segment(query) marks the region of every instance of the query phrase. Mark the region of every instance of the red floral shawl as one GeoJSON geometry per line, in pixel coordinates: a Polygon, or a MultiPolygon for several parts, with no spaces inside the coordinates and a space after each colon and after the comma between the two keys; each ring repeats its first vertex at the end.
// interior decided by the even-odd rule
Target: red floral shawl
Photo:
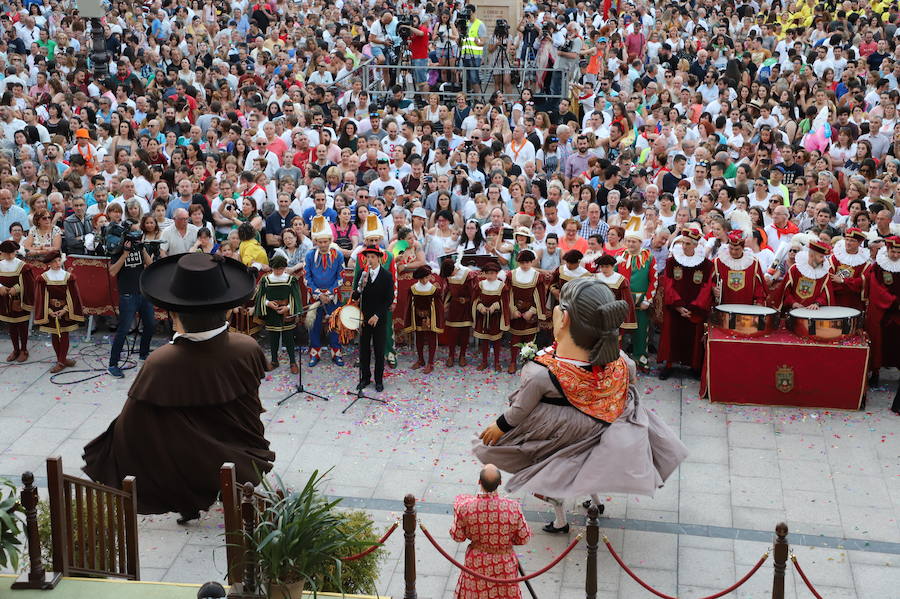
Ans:
{"type": "Polygon", "coordinates": [[[590,371],[578,366],[558,359],[552,351],[545,351],[536,356],[533,360],[546,367],[553,376],[565,398],[571,405],[587,415],[602,421],[610,423],[616,420],[624,411],[627,401],[628,379],[628,369],[624,359],[620,358],[602,367],[594,366],[590,371]]]}

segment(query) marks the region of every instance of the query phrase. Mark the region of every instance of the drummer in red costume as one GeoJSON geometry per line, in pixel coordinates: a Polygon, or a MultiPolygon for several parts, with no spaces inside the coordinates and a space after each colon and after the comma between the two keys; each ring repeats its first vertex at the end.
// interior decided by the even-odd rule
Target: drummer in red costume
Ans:
{"type": "Polygon", "coordinates": [[[473,323],[472,308],[472,296],[477,276],[475,272],[450,258],[445,258],[441,266],[441,276],[445,283],[444,301],[445,305],[445,316],[444,325],[447,332],[448,357],[446,365],[451,368],[455,363],[457,348],[459,352],[459,366],[467,366],[466,354],[468,347],[470,334],[473,323]]]}
{"type": "MultiPolygon", "coordinates": [[[[872,383],[877,382],[879,369],[883,367],[900,367],[900,237],[894,236],[885,239],[885,245],[878,251],[874,264],[866,270],[865,277],[869,304],[866,316],[866,329],[871,339],[869,370],[872,374],[872,383]]],[[[900,385],[891,408],[896,413],[900,414],[900,385]]]]}
{"type": "Polygon", "coordinates": [[[480,340],[482,359],[477,370],[486,370],[488,366],[488,357],[492,346],[494,350],[494,369],[500,371],[501,340],[505,331],[509,330],[509,303],[508,292],[503,282],[497,278],[500,268],[498,263],[492,261],[481,267],[485,277],[473,286],[472,307],[474,336],[480,340]]]}
{"type": "Polygon", "coordinates": [[[620,328],[620,346],[622,334],[635,330],[637,326],[634,299],[632,295],[628,278],[616,271],[617,259],[611,255],[605,254],[596,259],[596,264],[599,270],[594,277],[608,286],[616,299],[624,301],[628,307],[628,312],[620,328]]]}
{"type": "Polygon", "coordinates": [[[744,250],[745,242],[742,230],[733,230],[728,235],[728,244],[720,248],[717,256],[713,262],[713,277],[712,286],[717,304],[724,304],[765,305],[768,291],[766,287],[761,268],[758,261],[752,253],[744,250]]]}
{"type": "Polygon", "coordinates": [[[831,279],[828,275],[831,271],[831,266],[827,258],[831,251],[830,244],[816,239],[810,241],[807,249],[798,253],[793,264],[787,274],[777,308],[784,312],[799,308],[817,309],[822,306],[832,305],[832,298],[831,279]]]}
{"type": "Polygon", "coordinates": [[[409,296],[406,309],[403,315],[403,333],[414,333],[417,356],[417,361],[412,365],[411,369],[417,369],[424,366],[423,373],[430,374],[434,368],[434,360],[437,347],[437,336],[444,331],[444,310],[443,289],[441,285],[432,282],[432,272],[429,266],[425,265],[417,268],[413,273],[413,277],[417,282],[408,289],[409,296]],[[428,346],[428,358],[426,363],[424,356],[424,348],[428,346]]]}
{"type": "Polygon", "coordinates": [[[861,249],[861,243],[867,240],[866,234],[859,228],[851,227],[846,230],[842,239],[835,244],[830,258],[832,272],[830,276],[833,292],[832,305],[854,308],[861,311],[865,311],[865,301],[863,295],[864,272],[870,262],[869,257],[869,251],[861,249]]]}
{"type": "Polygon", "coordinates": [[[544,277],[533,266],[536,256],[530,249],[524,249],[519,252],[517,259],[517,267],[509,272],[505,282],[510,302],[510,334],[511,354],[508,373],[515,373],[521,344],[534,343],[540,322],[547,318],[547,310],[546,301],[548,293],[544,277]]]}
{"type": "Polygon", "coordinates": [[[11,240],[0,242],[0,322],[8,323],[12,346],[12,352],[7,356],[6,362],[26,362],[29,356],[27,345],[29,333],[29,321],[33,304],[33,282],[31,270],[27,263],[17,257],[19,244],[11,240]]]}
{"type": "Polygon", "coordinates": [[[688,227],[681,231],[680,241],[675,244],[667,261],[663,277],[663,291],[664,311],[661,337],[657,359],[662,366],[659,376],[660,380],[667,380],[671,374],[673,362],[687,364],[697,377],[702,366],[704,325],[709,308],[711,279],[713,266],[697,248],[702,235],[701,230],[688,227]]]}

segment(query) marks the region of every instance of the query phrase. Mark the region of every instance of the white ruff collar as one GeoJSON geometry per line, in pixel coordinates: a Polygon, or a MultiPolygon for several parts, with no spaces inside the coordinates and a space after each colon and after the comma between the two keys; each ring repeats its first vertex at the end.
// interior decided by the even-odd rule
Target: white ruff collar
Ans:
{"type": "Polygon", "coordinates": [[[702,263],[705,259],[703,252],[699,251],[699,246],[695,251],[694,256],[689,256],[685,255],[683,248],[680,244],[675,244],[671,250],[671,254],[680,265],[686,267],[695,267],[702,263]]]}
{"type": "Polygon", "coordinates": [[[614,270],[613,273],[608,277],[601,272],[596,273],[596,278],[600,281],[606,284],[611,285],[618,285],[620,281],[625,277],[614,270]]]}
{"type": "Polygon", "coordinates": [[[535,281],[537,277],[537,270],[533,268],[526,272],[520,268],[515,268],[512,272],[514,282],[519,284],[528,285],[535,281]]]}
{"type": "Polygon", "coordinates": [[[876,263],[884,270],[892,273],[896,273],[900,272],[900,260],[894,261],[889,258],[887,251],[887,247],[885,246],[878,250],[876,257],[876,263]]]}
{"type": "Polygon", "coordinates": [[[846,265],[854,267],[865,264],[869,261],[866,253],[859,249],[856,254],[852,254],[848,253],[844,240],[840,239],[833,247],[833,255],[842,265],[846,265]]]}
{"type": "Polygon", "coordinates": [[[797,254],[795,258],[795,264],[799,272],[805,277],[817,280],[822,278],[827,275],[830,270],[830,263],[826,260],[819,266],[814,268],[809,263],[809,250],[805,250],[797,254]]]}
{"type": "Polygon", "coordinates": [[[429,282],[424,284],[420,282],[416,282],[414,286],[418,292],[425,293],[430,292],[435,287],[429,282]]]}
{"type": "Polygon", "coordinates": [[[721,246],[716,257],[731,270],[744,270],[750,267],[755,260],[755,256],[752,253],[745,249],[741,258],[737,259],[732,258],[729,252],[728,244],[721,246]]]}

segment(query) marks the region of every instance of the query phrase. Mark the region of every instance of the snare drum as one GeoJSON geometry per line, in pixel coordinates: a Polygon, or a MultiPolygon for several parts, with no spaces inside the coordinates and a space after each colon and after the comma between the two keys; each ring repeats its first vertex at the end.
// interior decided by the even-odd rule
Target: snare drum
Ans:
{"type": "Polygon", "coordinates": [[[853,335],[857,332],[859,318],[861,313],[858,309],[836,306],[826,306],[815,310],[804,308],[798,308],[790,311],[790,329],[799,336],[806,337],[811,337],[824,340],[834,340],[853,335]]]}
{"type": "Polygon", "coordinates": [[[715,307],[710,316],[710,323],[715,327],[745,336],[758,336],[770,333],[778,327],[778,315],[776,310],[765,306],[736,304],[722,304],[715,307]]]}

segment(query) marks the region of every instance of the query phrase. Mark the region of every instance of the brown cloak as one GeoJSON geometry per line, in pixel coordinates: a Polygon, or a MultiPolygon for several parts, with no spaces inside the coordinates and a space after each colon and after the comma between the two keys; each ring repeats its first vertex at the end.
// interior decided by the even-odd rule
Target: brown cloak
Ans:
{"type": "Polygon", "coordinates": [[[85,472],[92,480],[118,488],[124,476],[134,475],[137,483],[138,513],[145,514],[206,510],[216,499],[219,492],[218,470],[224,462],[235,462],[238,481],[258,483],[261,474],[271,470],[275,455],[270,450],[259,415],[264,411],[258,396],[260,381],[265,375],[265,357],[258,344],[251,337],[226,331],[206,341],[196,342],[181,338],[152,352],[132,384],[122,411],[105,432],[84,448],[85,472]]]}

